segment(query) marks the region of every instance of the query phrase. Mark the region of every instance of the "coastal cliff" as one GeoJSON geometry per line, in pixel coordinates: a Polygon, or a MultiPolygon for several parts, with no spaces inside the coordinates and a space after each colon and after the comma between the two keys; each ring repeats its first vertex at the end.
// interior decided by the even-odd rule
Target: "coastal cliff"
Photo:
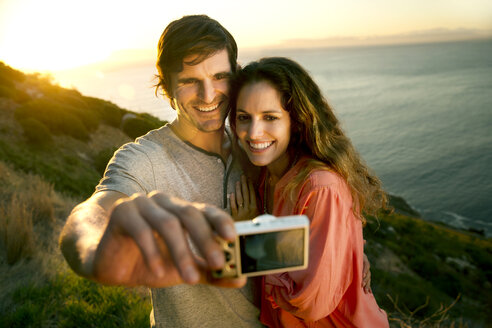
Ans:
{"type": "MultiPolygon", "coordinates": [[[[0,326],[10,327],[19,322],[34,326],[43,326],[49,323],[74,322],[74,326],[96,326],[109,312],[115,319],[115,327],[148,327],[149,299],[145,293],[119,288],[102,287],[76,276],[69,270],[58,251],[57,238],[66,216],[74,205],[90,196],[114,150],[123,144],[165,123],[150,115],[131,112],[107,101],[85,96],[75,90],[65,89],[53,84],[48,78],[35,74],[27,75],[0,62],[0,245],[0,270],[2,295],[0,299],[0,311],[5,317],[0,326]]],[[[488,322],[492,322],[492,240],[478,233],[456,230],[444,225],[427,222],[399,196],[390,196],[393,212],[381,212],[377,218],[369,218],[364,233],[367,242],[365,251],[371,263],[372,288],[378,302],[389,314],[391,325],[397,327],[428,327],[451,326],[486,327],[488,322]]]]}

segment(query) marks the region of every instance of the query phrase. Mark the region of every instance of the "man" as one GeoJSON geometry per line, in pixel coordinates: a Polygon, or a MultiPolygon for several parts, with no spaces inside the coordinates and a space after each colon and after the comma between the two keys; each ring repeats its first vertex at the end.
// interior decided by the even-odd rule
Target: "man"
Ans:
{"type": "Polygon", "coordinates": [[[60,247],[67,261],[74,271],[83,276],[105,284],[133,286],[140,285],[151,287],[153,310],[151,317],[157,327],[253,327],[260,326],[258,309],[252,280],[212,280],[207,273],[211,269],[220,269],[224,264],[224,255],[214,237],[214,231],[225,239],[233,240],[235,236],[233,221],[227,213],[219,208],[228,209],[227,194],[233,191],[241,172],[237,161],[232,158],[232,145],[224,124],[228,107],[228,79],[237,67],[237,46],[229,32],[213,19],[202,15],[184,17],[169,24],[164,31],[159,42],[157,67],[159,72],[159,85],[178,114],[175,121],[124,146],[116,152],[95,192],[89,199],[75,207],[69,217],[60,237],[60,247]],[[215,286],[238,287],[245,285],[241,288],[219,288],[215,286]]]}
{"type": "Polygon", "coordinates": [[[102,283],[132,286],[141,285],[152,287],[153,314],[156,326],[183,327],[250,327],[261,326],[258,320],[259,311],[254,302],[253,288],[249,282],[244,288],[218,288],[211,285],[235,287],[244,285],[245,280],[226,280],[214,281],[207,278],[206,269],[218,269],[224,265],[224,255],[214,238],[213,229],[226,239],[233,240],[235,236],[233,222],[228,214],[217,208],[227,208],[227,193],[232,192],[240,173],[238,163],[232,160],[230,139],[224,127],[228,106],[228,79],[236,68],[237,46],[231,35],[217,22],[205,16],[187,16],[169,24],[161,36],[158,55],[159,85],[170,100],[172,106],[177,112],[177,120],[123,147],[115,154],[94,194],[72,211],[61,234],[60,243],[63,254],[74,271],[81,275],[102,283]],[[212,204],[216,206],[194,205],[168,195],[175,196],[188,201],[212,204]],[[191,250],[187,238],[188,234],[197,250],[191,250]],[[197,254],[204,257],[197,260],[197,254]]]}

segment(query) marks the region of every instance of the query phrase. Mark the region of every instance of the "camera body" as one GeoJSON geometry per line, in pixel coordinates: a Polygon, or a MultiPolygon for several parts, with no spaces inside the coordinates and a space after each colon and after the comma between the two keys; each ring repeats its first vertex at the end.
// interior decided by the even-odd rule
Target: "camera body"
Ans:
{"type": "Polygon", "coordinates": [[[224,251],[226,263],[223,269],[212,271],[212,277],[217,278],[233,278],[243,276],[249,277],[282,272],[306,269],[308,264],[309,232],[309,219],[304,215],[298,215],[279,217],[268,215],[261,215],[250,221],[241,221],[235,223],[237,235],[235,242],[228,242],[218,237],[224,251]]]}

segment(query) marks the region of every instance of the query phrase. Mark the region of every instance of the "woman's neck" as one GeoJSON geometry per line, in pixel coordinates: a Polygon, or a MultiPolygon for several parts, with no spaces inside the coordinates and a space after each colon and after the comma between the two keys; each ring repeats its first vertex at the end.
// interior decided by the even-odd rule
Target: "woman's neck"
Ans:
{"type": "Polygon", "coordinates": [[[290,169],[294,165],[297,158],[295,155],[290,152],[286,152],[283,156],[267,166],[267,170],[269,178],[268,182],[272,185],[276,184],[290,169]]]}

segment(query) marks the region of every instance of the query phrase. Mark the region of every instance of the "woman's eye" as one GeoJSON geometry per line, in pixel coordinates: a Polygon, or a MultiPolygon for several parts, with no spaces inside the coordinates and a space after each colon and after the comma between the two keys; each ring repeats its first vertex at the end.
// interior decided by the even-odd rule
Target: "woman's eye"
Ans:
{"type": "Polygon", "coordinates": [[[269,121],[273,121],[278,119],[276,116],[268,115],[266,117],[265,115],[265,120],[269,121]]]}
{"type": "Polygon", "coordinates": [[[240,122],[242,122],[248,120],[249,116],[245,115],[237,115],[236,119],[240,122]]]}

